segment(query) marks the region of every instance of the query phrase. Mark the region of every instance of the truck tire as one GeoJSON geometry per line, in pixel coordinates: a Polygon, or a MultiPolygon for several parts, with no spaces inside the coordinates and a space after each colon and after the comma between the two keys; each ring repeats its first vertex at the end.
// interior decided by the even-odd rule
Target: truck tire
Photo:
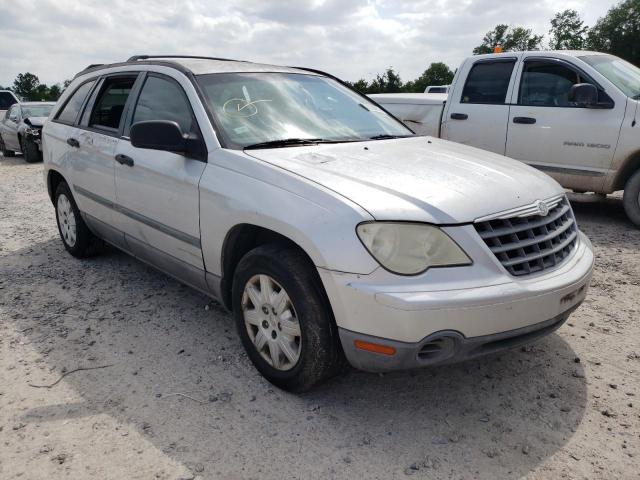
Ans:
{"type": "Polygon", "coordinates": [[[14,157],[16,153],[12,150],[7,149],[5,144],[0,134],[0,150],[1,150],[4,157],[14,157]]]}
{"type": "Polygon", "coordinates": [[[38,162],[42,160],[41,152],[40,152],[36,143],[32,139],[27,138],[27,139],[22,141],[23,153],[24,158],[27,163],[33,163],[38,162]]]}
{"type": "Polygon", "coordinates": [[[56,190],[54,198],[54,204],[56,212],[56,219],[60,236],[63,242],[65,249],[73,256],[79,258],[84,258],[92,256],[98,253],[101,242],[88,228],[83,219],[78,209],[72,194],[66,182],[61,181],[56,190]]]}
{"type": "Polygon", "coordinates": [[[626,183],[623,195],[623,204],[628,217],[636,226],[640,227],[640,170],[632,175],[626,183]]]}
{"type": "Polygon", "coordinates": [[[274,244],[259,247],[246,254],[238,264],[233,280],[232,291],[232,303],[237,329],[244,347],[252,363],[265,378],[278,387],[291,392],[303,392],[337,373],[343,364],[343,355],[334,321],[315,268],[303,253],[293,248],[274,244]]]}

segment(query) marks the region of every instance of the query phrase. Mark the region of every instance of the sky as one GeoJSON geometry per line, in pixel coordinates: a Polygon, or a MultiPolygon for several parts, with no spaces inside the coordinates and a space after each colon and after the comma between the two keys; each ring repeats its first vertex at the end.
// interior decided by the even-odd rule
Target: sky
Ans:
{"type": "Polygon", "coordinates": [[[562,2],[545,0],[461,0],[221,0],[217,1],[195,0],[166,1],[148,0],[0,0],[0,85],[10,86],[17,74],[28,71],[37,75],[42,83],[51,84],[64,81],[90,64],[122,61],[135,54],[184,54],[213,56],[320,69],[347,80],[370,79],[391,65],[405,81],[415,79],[431,62],[444,61],[453,69],[480,43],[484,34],[499,23],[524,26],[548,37],[549,23],[555,12],[568,8],[576,9],[588,25],[592,25],[616,2],[600,0],[571,0],[562,2]]]}

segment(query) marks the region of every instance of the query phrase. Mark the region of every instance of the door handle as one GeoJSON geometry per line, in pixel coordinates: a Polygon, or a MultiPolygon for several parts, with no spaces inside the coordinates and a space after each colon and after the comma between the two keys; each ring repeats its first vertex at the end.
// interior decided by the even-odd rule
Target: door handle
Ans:
{"type": "Polygon", "coordinates": [[[68,138],[66,141],[66,143],[72,147],[77,148],[79,148],[80,145],[78,140],[74,138],[68,138]]]}
{"type": "Polygon", "coordinates": [[[513,119],[513,123],[520,124],[534,124],[536,123],[536,119],[531,117],[514,117],[513,119]]]}
{"type": "Polygon", "coordinates": [[[115,156],[115,160],[119,163],[123,165],[128,165],[126,166],[133,167],[134,165],[134,160],[130,157],[126,155],[122,154],[118,154],[115,156]]]}
{"type": "Polygon", "coordinates": [[[451,113],[450,118],[456,120],[465,120],[468,118],[468,114],[460,113],[451,113]]]}

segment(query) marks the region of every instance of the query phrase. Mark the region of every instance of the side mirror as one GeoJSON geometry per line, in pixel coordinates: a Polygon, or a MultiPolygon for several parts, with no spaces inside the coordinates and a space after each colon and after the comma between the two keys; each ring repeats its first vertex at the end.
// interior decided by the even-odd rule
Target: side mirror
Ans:
{"type": "Polygon", "coordinates": [[[183,133],[180,127],[176,122],[163,120],[153,121],[144,121],[138,122],[132,125],[130,131],[130,138],[132,147],[168,151],[176,153],[186,153],[188,148],[187,138],[183,133]]]}
{"type": "Polygon", "coordinates": [[[587,83],[580,83],[572,86],[569,92],[568,100],[576,107],[585,108],[595,108],[598,104],[598,90],[594,85],[587,83]]]}

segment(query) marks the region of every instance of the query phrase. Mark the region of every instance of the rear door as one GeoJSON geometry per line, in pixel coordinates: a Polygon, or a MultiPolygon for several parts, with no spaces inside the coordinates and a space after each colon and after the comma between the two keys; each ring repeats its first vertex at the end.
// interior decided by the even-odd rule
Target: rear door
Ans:
{"type": "Polygon", "coordinates": [[[20,108],[18,104],[14,104],[7,112],[2,127],[2,137],[6,146],[9,150],[20,151],[20,147],[17,134],[18,125],[20,121],[20,108]]]}
{"type": "MultiPolygon", "coordinates": [[[[604,177],[612,162],[626,106],[626,101],[614,101],[600,86],[578,67],[567,61],[555,58],[544,58],[534,56],[525,59],[520,69],[519,88],[514,90],[511,110],[506,154],[544,170],[555,176],[566,174],[583,177],[604,177]],[[608,108],[580,108],[569,102],[569,91],[576,83],[592,83],[599,89],[599,103],[608,108]]],[[[560,183],[569,185],[565,180],[560,183]]]]}
{"type": "Polygon", "coordinates": [[[442,125],[442,138],[501,154],[505,153],[509,112],[509,103],[517,57],[506,56],[476,60],[464,65],[460,74],[461,81],[457,82],[450,94],[449,103],[442,125]]]}
{"type": "Polygon", "coordinates": [[[124,239],[122,233],[117,231],[115,179],[115,158],[117,146],[124,127],[125,112],[132,91],[139,74],[135,72],[109,75],[100,78],[89,99],[73,136],[66,140],[74,151],[74,189],[80,209],[88,216],[87,221],[102,237],[119,246],[123,245],[124,239]]]}
{"type": "Polygon", "coordinates": [[[166,120],[176,122],[185,134],[202,139],[201,131],[183,87],[176,78],[157,73],[147,73],[144,79],[138,96],[128,116],[126,132],[115,153],[128,161],[115,164],[116,195],[119,211],[119,228],[124,231],[128,248],[137,256],[151,263],[197,288],[206,289],[200,238],[199,209],[199,180],[206,166],[206,159],[197,159],[173,152],[138,148],[132,146],[127,136],[131,125],[141,121],[166,120]]]}

